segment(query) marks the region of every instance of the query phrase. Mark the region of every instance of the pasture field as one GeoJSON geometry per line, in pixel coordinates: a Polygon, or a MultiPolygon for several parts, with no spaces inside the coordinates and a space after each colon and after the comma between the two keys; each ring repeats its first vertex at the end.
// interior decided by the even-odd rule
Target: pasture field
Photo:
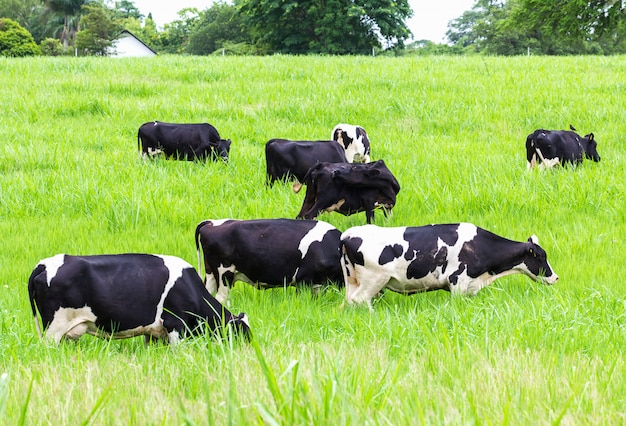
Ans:
{"type": "MultiPolygon", "coordinates": [[[[625,143],[626,127],[626,57],[435,57],[415,58],[353,57],[160,57],[145,59],[69,58],[0,59],[0,424],[274,424],[278,425],[445,424],[624,424],[626,420],[626,271],[625,143]],[[38,260],[58,253],[85,254],[141,252],[177,255],[196,265],[193,231],[201,219],[296,217],[304,197],[286,185],[264,186],[264,144],[269,138],[326,139],[339,121],[363,125],[371,138],[373,159],[384,159],[402,186],[392,217],[375,216],[378,226],[397,226],[468,221],[519,242],[536,233],[560,281],[550,288],[519,275],[502,278],[472,298],[454,297],[442,291],[407,297],[388,292],[375,303],[372,315],[366,308],[339,309],[343,291],[330,289],[318,296],[291,288],[260,291],[238,282],[231,293],[230,310],[248,313],[255,339],[250,345],[201,337],[184,341],[175,349],[159,344],[145,347],[141,338],[109,342],[89,336],[56,347],[38,339],[32,318],[25,284],[38,260]],[[229,164],[140,160],[137,154],[137,128],[150,120],[212,123],[232,144],[229,164]],[[537,128],[566,129],[571,122],[583,134],[594,132],[602,162],[544,172],[526,171],[525,137],[537,128]]],[[[365,223],[364,213],[347,217],[332,213],[320,216],[342,230],[365,223]]]]}

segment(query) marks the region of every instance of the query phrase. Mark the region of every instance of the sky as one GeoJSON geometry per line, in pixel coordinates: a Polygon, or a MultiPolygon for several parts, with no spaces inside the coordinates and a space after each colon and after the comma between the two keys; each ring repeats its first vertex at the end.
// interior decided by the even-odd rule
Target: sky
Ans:
{"type": "MultiPolygon", "coordinates": [[[[412,31],[415,40],[430,40],[436,43],[441,43],[445,41],[445,33],[447,29],[448,22],[461,16],[463,12],[471,9],[476,0],[408,0],[414,12],[414,16],[408,22],[408,27],[412,31]]],[[[204,10],[212,4],[212,0],[133,0],[133,4],[138,8],[141,13],[147,16],[150,11],[157,26],[162,28],[164,24],[178,19],[178,11],[187,7],[194,7],[200,10],[204,10]]]]}

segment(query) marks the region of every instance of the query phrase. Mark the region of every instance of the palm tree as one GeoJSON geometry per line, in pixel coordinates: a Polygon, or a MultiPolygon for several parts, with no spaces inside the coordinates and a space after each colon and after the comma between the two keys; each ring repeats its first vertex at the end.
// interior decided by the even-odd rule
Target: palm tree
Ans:
{"type": "Polygon", "coordinates": [[[79,28],[81,9],[83,5],[94,0],[42,0],[46,7],[48,13],[61,17],[63,21],[59,37],[66,49],[69,45],[71,40],[73,41],[79,28]]]}

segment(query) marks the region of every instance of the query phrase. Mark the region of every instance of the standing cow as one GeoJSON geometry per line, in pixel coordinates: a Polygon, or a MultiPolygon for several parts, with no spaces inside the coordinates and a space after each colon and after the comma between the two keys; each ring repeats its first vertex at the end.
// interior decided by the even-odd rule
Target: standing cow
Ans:
{"type": "Polygon", "coordinates": [[[38,309],[47,337],[58,344],[64,337],[75,340],[86,333],[105,338],[126,338],[144,335],[147,342],[152,338],[164,340],[174,345],[185,335],[202,333],[205,329],[205,324],[215,333],[225,326],[232,325],[237,333],[249,338],[248,320],[245,314],[233,315],[208,293],[198,273],[186,261],[172,256],[143,254],[76,256],[59,254],[39,262],[29,278],[28,289],[31,306],[37,330],[41,338],[41,331],[37,317],[38,309]]]}
{"type": "Polygon", "coordinates": [[[538,164],[544,168],[549,168],[559,164],[564,165],[568,163],[574,165],[582,163],[584,157],[595,162],[600,162],[600,157],[597,151],[597,144],[593,133],[588,134],[583,137],[579,136],[575,131],[574,127],[570,126],[571,131],[553,131],[541,129],[535,131],[527,137],[526,143],[527,165],[528,169],[532,169],[538,164]]]}
{"type": "MultiPolygon", "coordinates": [[[[267,184],[271,186],[278,180],[295,178],[300,183],[304,182],[304,177],[310,168],[319,162],[331,162],[336,163],[343,162],[347,162],[345,152],[342,146],[333,141],[300,141],[281,139],[271,139],[266,144],[265,148],[267,172],[267,184]]],[[[295,184],[293,190],[297,192],[300,188],[300,185],[295,184]]]]}
{"type": "Polygon", "coordinates": [[[337,124],[334,128],[331,134],[331,139],[337,141],[344,148],[347,160],[351,163],[370,163],[370,143],[366,131],[360,126],[348,124],[337,124]]]}
{"type": "Polygon", "coordinates": [[[342,234],[342,265],[346,290],[347,303],[366,303],[372,310],[371,299],[384,288],[403,294],[409,294],[440,289],[449,291],[453,294],[473,295],[499,278],[507,275],[521,273],[536,281],[552,284],[558,279],[547,260],[546,253],[538,244],[537,238],[533,236],[525,242],[511,241],[468,223],[453,224],[439,224],[417,227],[406,227],[384,228],[373,225],[367,225],[350,228],[342,234]]]}
{"type": "Polygon", "coordinates": [[[318,287],[330,281],[342,284],[340,241],[341,232],[331,225],[321,221],[304,221],[288,219],[275,219],[241,220],[223,219],[221,220],[205,220],[197,226],[195,236],[199,271],[201,260],[200,246],[203,252],[206,275],[206,287],[222,303],[228,300],[229,287],[239,280],[260,288],[282,287],[303,283],[318,287]]]}
{"type": "Polygon", "coordinates": [[[304,201],[300,211],[297,216],[298,219],[315,219],[320,213],[336,211],[344,215],[349,215],[360,212],[365,210],[367,223],[371,223],[374,218],[374,210],[381,207],[385,214],[395,206],[397,194],[400,190],[400,186],[396,178],[387,167],[382,159],[366,164],[336,163],[319,163],[310,169],[304,179],[307,188],[304,201]]]}
{"type": "Polygon", "coordinates": [[[215,127],[207,123],[189,124],[178,124],[155,121],[142,124],[138,131],[138,143],[140,155],[153,157],[162,153],[168,158],[172,158],[187,160],[201,160],[221,158],[225,163],[228,159],[231,141],[222,139],[215,127]]]}

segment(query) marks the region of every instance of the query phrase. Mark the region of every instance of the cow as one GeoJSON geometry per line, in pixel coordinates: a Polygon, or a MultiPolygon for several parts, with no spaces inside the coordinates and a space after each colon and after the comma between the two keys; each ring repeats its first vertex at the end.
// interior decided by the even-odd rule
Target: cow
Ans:
{"type": "Polygon", "coordinates": [[[555,131],[539,129],[528,135],[526,143],[527,169],[533,169],[538,163],[541,168],[550,168],[558,164],[562,166],[566,164],[579,165],[583,160],[583,156],[596,162],[600,162],[600,157],[597,151],[597,143],[592,132],[582,137],[577,134],[574,127],[570,125],[571,131],[555,131]]]}
{"type": "Polygon", "coordinates": [[[183,336],[200,334],[208,328],[217,336],[230,328],[245,339],[251,338],[248,319],[244,313],[233,315],[209,294],[197,272],[186,261],[173,256],[131,253],[82,256],[59,254],[40,261],[34,269],[28,281],[28,289],[31,307],[38,333],[41,339],[42,334],[37,315],[39,310],[46,337],[57,344],[64,339],[76,340],[87,333],[98,337],[120,339],[143,335],[146,341],[161,340],[175,346],[183,336]]]}
{"type": "Polygon", "coordinates": [[[304,177],[310,168],[319,162],[347,162],[345,151],[342,146],[334,141],[312,141],[277,139],[272,139],[267,142],[265,147],[266,161],[266,182],[271,188],[276,180],[288,180],[294,178],[298,181],[294,186],[294,191],[298,192],[300,188],[299,183],[303,182],[304,177]]]}
{"type": "Polygon", "coordinates": [[[547,260],[546,253],[538,244],[537,237],[533,235],[525,242],[512,241],[469,223],[438,224],[416,227],[394,227],[386,228],[373,225],[366,225],[349,228],[342,235],[342,267],[348,303],[366,304],[372,310],[371,299],[384,288],[407,295],[434,290],[447,290],[452,294],[473,295],[499,278],[507,275],[520,273],[546,284],[554,284],[558,278],[547,260]]]}
{"type": "Polygon", "coordinates": [[[181,159],[190,161],[222,158],[224,162],[228,161],[231,142],[230,139],[223,140],[215,127],[207,123],[187,124],[178,124],[155,121],[142,124],[138,131],[138,141],[139,155],[144,157],[148,156],[152,158],[161,153],[167,158],[181,159]]]}
{"type": "Polygon", "coordinates": [[[370,163],[370,143],[366,131],[360,126],[348,124],[338,124],[333,128],[331,135],[331,139],[337,141],[344,148],[347,160],[351,163],[370,163]]]}
{"type": "Polygon", "coordinates": [[[374,210],[381,207],[385,214],[395,206],[396,196],[400,190],[400,185],[382,159],[373,162],[364,164],[338,163],[319,163],[310,169],[304,179],[307,188],[301,211],[297,214],[297,219],[315,219],[320,213],[336,211],[344,215],[349,215],[360,212],[365,210],[367,223],[371,223],[374,218],[374,210]]]}
{"type": "Polygon", "coordinates": [[[196,248],[198,256],[198,270],[201,270],[201,249],[204,255],[204,261],[206,276],[205,284],[210,293],[215,294],[218,301],[225,303],[228,299],[229,288],[237,281],[242,281],[261,289],[290,286],[301,284],[309,285],[316,289],[327,283],[343,284],[343,277],[340,263],[340,231],[330,224],[320,221],[302,221],[290,219],[267,219],[245,220],[221,219],[219,220],[204,220],[198,224],[195,232],[196,248]]]}

